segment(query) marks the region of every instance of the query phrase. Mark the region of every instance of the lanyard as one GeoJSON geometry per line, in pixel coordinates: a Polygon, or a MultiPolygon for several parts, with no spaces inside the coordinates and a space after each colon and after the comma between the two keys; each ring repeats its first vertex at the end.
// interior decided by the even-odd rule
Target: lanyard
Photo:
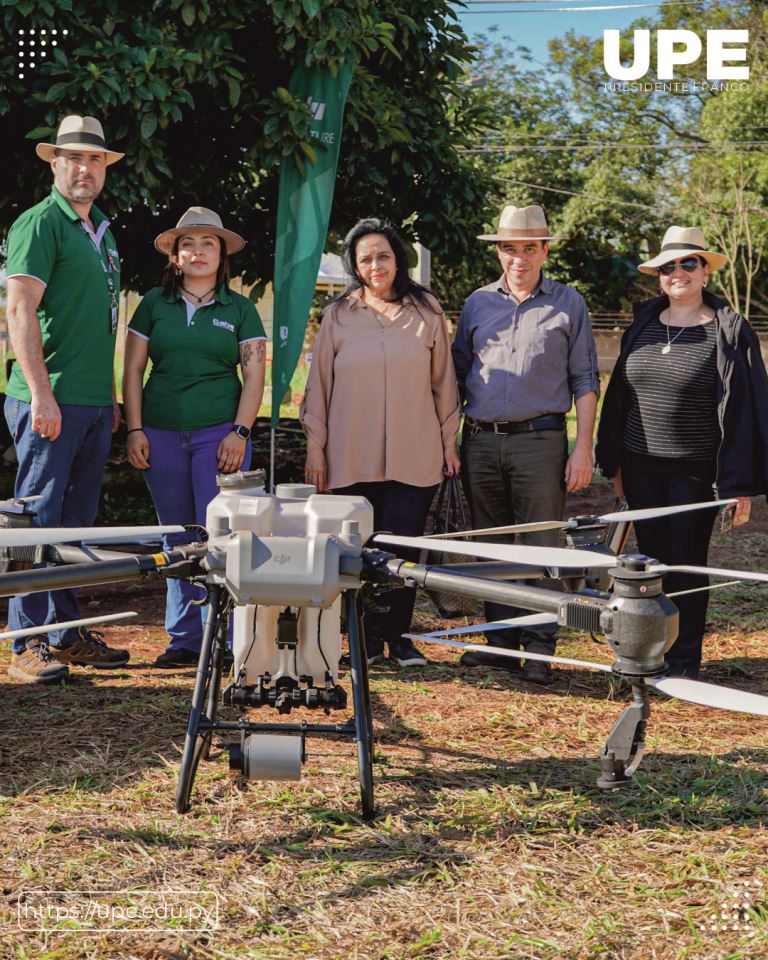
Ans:
{"type": "Polygon", "coordinates": [[[110,300],[110,332],[115,333],[117,329],[119,300],[114,276],[117,272],[117,268],[104,238],[106,231],[100,239],[98,249],[93,241],[91,233],[82,219],[80,222],[81,228],[88,239],[91,246],[93,246],[105,276],[110,300]],[[101,246],[103,242],[107,257],[106,264],[101,253],[101,246]]]}

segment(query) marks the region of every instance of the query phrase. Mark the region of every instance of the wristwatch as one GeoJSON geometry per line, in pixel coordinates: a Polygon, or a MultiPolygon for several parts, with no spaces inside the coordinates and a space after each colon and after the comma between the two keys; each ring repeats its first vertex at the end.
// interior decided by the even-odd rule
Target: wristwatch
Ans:
{"type": "Polygon", "coordinates": [[[251,429],[243,425],[239,424],[234,424],[232,429],[240,438],[246,440],[250,439],[251,435],[251,429]]]}

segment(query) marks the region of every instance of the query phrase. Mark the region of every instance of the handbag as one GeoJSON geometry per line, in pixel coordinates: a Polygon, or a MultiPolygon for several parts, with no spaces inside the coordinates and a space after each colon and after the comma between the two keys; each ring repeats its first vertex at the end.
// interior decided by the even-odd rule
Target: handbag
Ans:
{"type": "MultiPolygon", "coordinates": [[[[459,532],[469,529],[467,519],[468,513],[459,479],[455,476],[447,476],[443,480],[430,513],[431,522],[428,526],[433,534],[459,532]]],[[[477,602],[474,598],[442,591],[426,590],[427,593],[439,614],[446,619],[454,619],[474,615],[477,610],[477,602]]],[[[442,565],[456,561],[456,555],[434,551],[427,552],[426,562],[433,565],[442,565]]]]}

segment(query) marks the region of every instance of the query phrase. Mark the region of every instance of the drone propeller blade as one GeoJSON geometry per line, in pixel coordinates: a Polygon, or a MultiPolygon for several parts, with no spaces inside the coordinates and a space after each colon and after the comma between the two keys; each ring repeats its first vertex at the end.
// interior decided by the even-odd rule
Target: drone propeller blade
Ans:
{"type": "Polygon", "coordinates": [[[768,582],[768,573],[756,571],[745,571],[723,568],[681,565],[659,565],[650,567],[651,572],[657,572],[663,575],[670,572],[677,572],[695,574],[703,576],[711,576],[729,579],[735,578],[740,580],[762,582],[768,582]]]}
{"type": "Polygon", "coordinates": [[[446,553],[454,553],[462,555],[546,568],[599,568],[616,566],[616,556],[584,550],[575,550],[521,545],[450,542],[427,537],[400,537],[387,534],[378,534],[374,539],[380,543],[446,553]]]}
{"type": "Polygon", "coordinates": [[[701,705],[720,709],[757,715],[768,716],[768,697],[727,687],[702,682],[684,678],[664,677],[660,678],[646,678],[644,683],[671,697],[701,705]]]}
{"type": "Polygon", "coordinates": [[[451,539],[481,536],[493,536],[513,533],[534,532],[568,528],[570,524],[566,521],[540,521],[513,525],[437,534],[431,534],[436,539],[451,539]]]}
{"type": "Polygon", "coordinates": [[[721,506],[737,502],[735,498],[713,501],[701,502],[672,506],[620,511],[601,515],[598,519],[603,522],[613,522],[632,521],[658,518],[682,512],[687,512],[721,506]]]}
{"type": "Polygon", "coordinates": [[[26,637],[44,634],[49,632],[116,621],[138,616],[136,611],[118,613],[57,623],[53,623],[40,626],[0,632],[0,640],[26,637]]]}
{"type": "Polygon", "coordinates": [[[613,668],[609,665],[549,655],[537,654],[520,650],[515,650],[483,644],[474,644],[457,641],[440,639],[429,635],[423,635],[416,638],[422,642],[459,648],[464,650],[501,655],[518,659],[535,660],[551,663],[581,667],[611,673],[613,668]]]}
{"type": "Polygon", "coordinates": [[[185,533],[184,527],[179,525],[151,526],[45,528],[41,527],[13,528],[0,530],[0,547],[15,547],[57,544],[85,540],[90,542],[109,543],[131,543],[139,539],[170,533],[185,533]]]}
{"type": "Polygon", "coordinates": [[[412,634],[408,633],[401,635],[409,639],[418,640],[428,637],[432,638],[479,633],[516,627],[557,624],[557,620],[550,614],[541,613],[491,622],[435,631],[424,634],[412,634]]]}

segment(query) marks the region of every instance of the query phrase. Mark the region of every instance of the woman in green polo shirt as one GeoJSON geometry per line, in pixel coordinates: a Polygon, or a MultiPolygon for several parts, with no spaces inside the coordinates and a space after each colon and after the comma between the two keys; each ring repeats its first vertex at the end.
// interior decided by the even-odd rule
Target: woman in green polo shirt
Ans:
{"type": "MultiPolygon", "coordinates": [[[[202,207],[191,207],[175,227],[158,235],[154,246],[169,257],[161,286],[147,292],[130,321],[124,364],[123,390],[128,433],[127,452],[130,463],[144,472],[161,524],[204,524],[207,505],[217,493],[216,475],[250,467],[250,431],[262,399],[265,365],[265,332],[252,302],[228,288],[228,255],[241,250],[245,242],[238,234],[224,228],[217,213],[202,207]],[[148,360],[153,361],[149,379],[142,385],[148,360]]],[[[167,580],[166,628],[170,639],[167,649],[156,661],[155,667],[187,666],[197,664],[203,625],[200,606],[195,604],[200,589],[184,581],[167,580]]],[[[183,534],[166,537],[168,547],[190,540],[183,534]]]]}

